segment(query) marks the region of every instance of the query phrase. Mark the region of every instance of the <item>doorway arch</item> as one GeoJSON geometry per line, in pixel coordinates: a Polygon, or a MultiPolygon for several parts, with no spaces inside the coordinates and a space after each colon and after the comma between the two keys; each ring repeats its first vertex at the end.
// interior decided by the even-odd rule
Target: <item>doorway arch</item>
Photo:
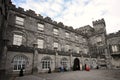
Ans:
{"type": "Polygon", "coordinates": [[[73,69],[74,71],[79,70],[80,70],[80,60],[77,58],[75,58],[74,61],[73,69]]]}

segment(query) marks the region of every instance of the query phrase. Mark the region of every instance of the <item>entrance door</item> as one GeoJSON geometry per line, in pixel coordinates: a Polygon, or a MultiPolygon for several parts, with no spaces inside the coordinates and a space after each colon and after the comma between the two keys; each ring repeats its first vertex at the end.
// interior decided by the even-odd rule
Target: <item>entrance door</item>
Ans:
{"type": "Polygon", "coordinates": [[[79,70],[80,70],[80,62],[78,58],[75,58],[74,61],[73,69],[74,71],[79,70]]]}

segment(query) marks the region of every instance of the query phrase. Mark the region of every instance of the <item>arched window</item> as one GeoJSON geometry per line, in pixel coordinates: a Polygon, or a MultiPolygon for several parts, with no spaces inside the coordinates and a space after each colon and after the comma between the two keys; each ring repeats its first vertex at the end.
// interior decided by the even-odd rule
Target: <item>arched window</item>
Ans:
{"type": "Polygon", "coordinates": [[[96,60],[92,60],[92,67],[95,68],[96,68],[97,64],[96,60]]]}
{"type": "Polygon", "coordinates": [[[68,60],[66,58],[62,58],[61,61],[61,65],[65,67],[67,67],[68,63],[68,60]]]}
{"type": "Polygon", "coordinates": [[[84,61],[85,64],[89,65],[89,61],[90,60],[86,59],[84,61]]]}
{"type": "Polygon", "coordinates": [[[18,55],[14,57],[13,62],[13,70],[18,71],[22,68],[25,69],[26,65],[28,62],[28,58],[26,56],[22,55],[18,55]]]}
{"type": "Polygon", "coordinates": [[[42,69],[47,69],[51,67],[51,65],[52,59],[49,57],[44,57],[41,62],[42,62],[42,69]]]}

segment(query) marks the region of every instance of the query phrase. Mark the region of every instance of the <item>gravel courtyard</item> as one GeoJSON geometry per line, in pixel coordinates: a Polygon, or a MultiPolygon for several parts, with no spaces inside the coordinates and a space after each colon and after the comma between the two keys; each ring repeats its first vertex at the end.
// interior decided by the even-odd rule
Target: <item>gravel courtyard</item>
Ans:
{"type": "Polygon", "coordinates": [[[90,71],[74,71],[66,72],[52,73],[50,74],[46,73],[34,75],[30,75],[22,77],[18,77],[14,80],[120,80],[120,70],[92,70],[90,71]]]}

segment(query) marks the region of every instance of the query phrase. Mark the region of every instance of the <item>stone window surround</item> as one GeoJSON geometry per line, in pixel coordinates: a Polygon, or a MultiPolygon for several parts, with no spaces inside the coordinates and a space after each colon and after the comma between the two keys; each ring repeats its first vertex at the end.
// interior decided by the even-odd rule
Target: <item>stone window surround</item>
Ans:
{"type": "Polygon", "coordinates": [[[118,50],[118,49],[117,45],[112,45],[112,50],[113,52],[117,52],[118,50]]]}
{"type": "Polygon", "coordinates": [[[38,48],[44,48],[44,39],[38,38],[37,40],[38,48]]]}
{"type": "Polygon", "coordinates": [[[23,36],[19,34],[14,33],[13,38],[13,45],[18,45],[18,46],[22,45],[22,40],[23,36]]]}
{"type": "Polygon", "coordinates": [[[24,18],[20,16],[16,15],[15,19],[15,23],[18,25],[19,25],[23,26],[24,24],[24,18]]]}
{"type": "Polygon", "coordinates": [[[60,34],[59,33],[59,29],[55,28],[53,30],[53,34],[56,35],[60,34]]]}
{"type": "Polygon", "coordinates": [[[25,68],[28,63],[28,58],[24,55],[18,55],[14,56],[12,63],[13,61],[13,71],[20,71],[20,70],[22,67],[25,72],[25,68]]]}
{"type": "Polygon", "coordinates": [[[62,63],[60,64],[64,67],[65,67],[69,66],[67,65],[68,63],[68,59],[66,58],[62,58],[60,63],[62,63]]]}
{"type": "Polygon", "coordinates": [[[44,29],[44,24],[42,23],[37,23],[38,30],[43,31],[44,29]]]}
{"type": "Polygon", "coordinates": [[[42,67],[43,70],[48,70],[50,66],[51,69],[52,59],[49,57],[43,57],[42,61],[41,59],[42,67]]]}

